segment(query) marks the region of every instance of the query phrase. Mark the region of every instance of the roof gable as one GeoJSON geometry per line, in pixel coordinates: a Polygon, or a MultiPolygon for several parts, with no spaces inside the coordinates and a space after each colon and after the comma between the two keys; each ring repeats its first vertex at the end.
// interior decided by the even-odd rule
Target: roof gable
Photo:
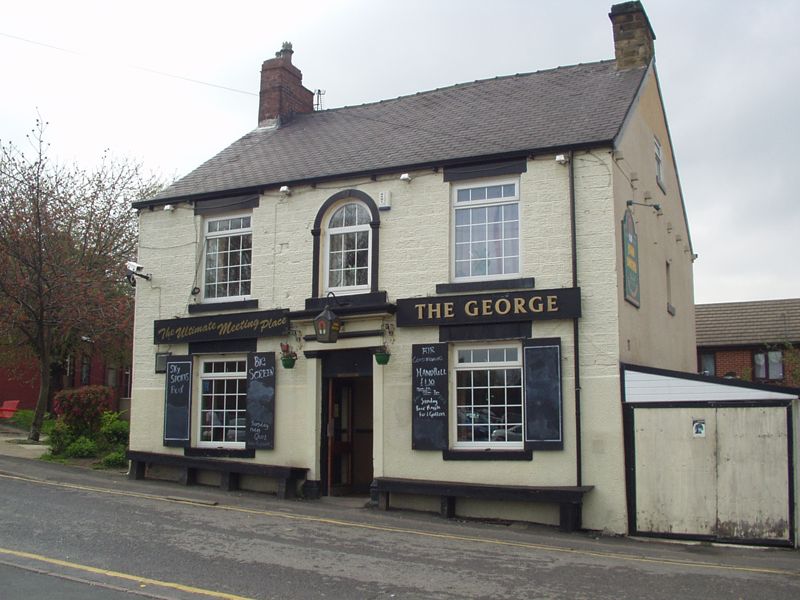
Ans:
{"type": "Polygon", "coordinates": [[[141,206],[168,199],[202,196],[359,174],[480,160],[571,147],[586,147],[612,143],[618,134],[647,69],[616,70],[614,61],[598,62],[472,82],[375,103],[298,115],[277,129],[255,129],[149,201],[137,204],[141,206]]]}

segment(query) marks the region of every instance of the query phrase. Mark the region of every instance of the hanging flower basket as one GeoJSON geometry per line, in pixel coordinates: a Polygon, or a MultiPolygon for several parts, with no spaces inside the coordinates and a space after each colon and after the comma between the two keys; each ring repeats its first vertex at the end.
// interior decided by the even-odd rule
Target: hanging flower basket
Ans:
{"type": "Polygon", "coordinates": [[[289,369],[293,368],[297,359],[297,354],[291,348],[287,343],[280,343],[281,351],[281,357],[280,355],[281,362],[284,368],[289,369]]]}
{"type": "Polygon", "coordinates": [[[378,365],[385,365],[389,362],[391,354],[387,351],[383,350],[374,353],[375,360],[378,365]]]}

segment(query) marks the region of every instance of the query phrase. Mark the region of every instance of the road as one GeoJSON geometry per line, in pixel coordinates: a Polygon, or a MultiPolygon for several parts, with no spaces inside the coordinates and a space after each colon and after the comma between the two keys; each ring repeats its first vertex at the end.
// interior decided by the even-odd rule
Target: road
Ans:
{"type": "Polygon", "coordinates": [[[434,515],[406,512],[377,512],[352,501],[281,501],[271,496],[149,481],[128,481],[123,474],[96,472],[0,455],[0,583],[0,595],[4,600],[31,599],[30,589],[37,589],[41,597],[107,599],[144,597],[178,599],[223,598],[303,599],[308,598],[432,599],[449,598],[637,598],[748,598],[800,598],[800,551],[674,544],[583,534],[564,534],[551,528],[524,525],[442,520],[434,515]]]}

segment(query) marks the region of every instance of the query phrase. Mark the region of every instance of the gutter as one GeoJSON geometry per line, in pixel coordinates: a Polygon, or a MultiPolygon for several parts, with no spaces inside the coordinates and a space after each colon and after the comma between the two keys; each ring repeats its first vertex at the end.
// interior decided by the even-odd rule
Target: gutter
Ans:
{"type": "Polygon", "coordinates": [[[582,143],[545,147],[470,157],[465,157],[403,165],[395,165],[383,168],[338,173],[316,177],[309,177],[263,183],[256,185],[189,194],[180,194],[172,196],[161,196],[147,200],[132,202],[132,208],[137,209],[151,208],[181,202],[195,202],[205,200],[222,198],[235,195],[260,194],[270,189],[285,185],[291,186],[308,185],[312,186],[342,179],[350,179],[358,177],[368,177],[372,178],[383,175],[393,175],[400,172],[428,169],[436,170],[447,167],[531,157],[543,154],[555,154],[580,150],[590,150],[598,148],[613,147],[614,139],[609,139],[582,143]]]}

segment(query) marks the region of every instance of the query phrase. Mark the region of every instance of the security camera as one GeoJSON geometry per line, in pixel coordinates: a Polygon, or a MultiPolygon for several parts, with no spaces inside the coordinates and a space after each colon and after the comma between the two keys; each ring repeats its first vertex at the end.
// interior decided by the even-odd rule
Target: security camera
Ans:
{"type": "Polygon", "coordinates": [[[139,277],[149,281],[153,277],[149,274],[143,274],[144,267],[141,265],[133,261],[127,261],[125,265],[126,267],[126,279],[132,287],[136,287],[136,277],[139,277]]]}

